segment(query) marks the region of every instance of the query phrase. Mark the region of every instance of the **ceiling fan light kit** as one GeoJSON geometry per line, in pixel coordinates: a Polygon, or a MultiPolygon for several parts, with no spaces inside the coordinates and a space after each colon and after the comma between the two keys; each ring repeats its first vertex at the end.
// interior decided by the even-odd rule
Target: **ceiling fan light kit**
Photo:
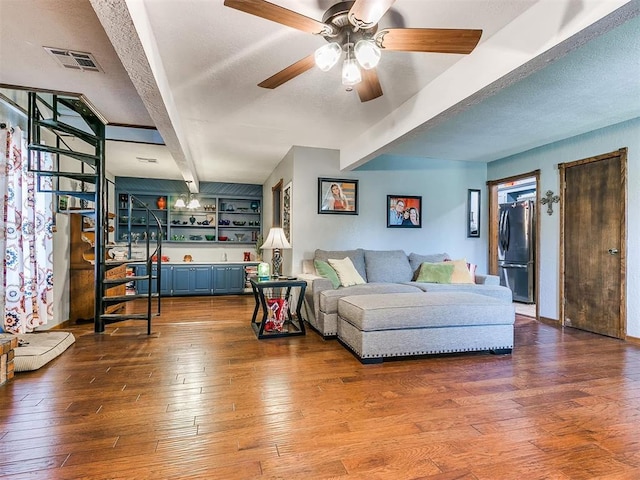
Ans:
{"type": "Polygon", "coordinates": [[[403,28],[388,28],[378,31],[378,22],[396,0],[359,0],[338,2],[326,11],[321,22],[264,0],[225,0],[223,5],[306,32],[322,36],[329,43],[316,50],[314,54],[298,61],[258,84],[262,87],[273,89],[309,70],[314,64],[325,73],[338,63],[344,50],[346,54],[342,70],[342,82],[350,92],[355,84],[360,100],[364,102],[380,97],[383,93],[375,68],[379,63],[382,50],[392,51],[470,54],[480,39],[483,30],[459,29],[403,28]],[[358,65],[363,68],[362,73],[358,65]]]}

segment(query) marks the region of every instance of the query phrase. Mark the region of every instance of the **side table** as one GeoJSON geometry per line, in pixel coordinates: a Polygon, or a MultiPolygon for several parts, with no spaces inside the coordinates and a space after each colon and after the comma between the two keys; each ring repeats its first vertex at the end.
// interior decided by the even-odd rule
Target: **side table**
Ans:
{"type": "Polygon", "coordinates": [[[254,310],[252,320],[252,327],[258,338],[259,339],[293,336],[305,335],[305,331],[304,320],[301,312],[306,286],[306,282],[302,280],[292,280],[278,279],[263,281],[259,281],[257,278],[253,277],[249,279],[253,292],[256,304],[254,310]],[[265,289],[280,289],[284,290],[284,294],[279,296],[287,301],[286,317],[283,326],[282,331],[265,331],[265,327],[267,323],[268,315],[267,295],[265,293],[265,289]],[[291,292],[294,288],[299,289],[299,293],[295,311],[296,313],[295,317],[292,315],[290,302],[291,292]],[[262,318],[258,322],[258,312],[261,306],[262,310],[262,318]]]}

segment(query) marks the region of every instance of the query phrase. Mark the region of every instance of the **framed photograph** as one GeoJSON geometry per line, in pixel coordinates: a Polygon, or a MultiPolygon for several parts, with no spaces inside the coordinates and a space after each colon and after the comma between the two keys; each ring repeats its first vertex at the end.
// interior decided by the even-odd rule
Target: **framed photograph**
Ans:
{"type": "Polygon", "coordinates": [[[65,195],[58,195],[58,212],[63,212],[68,210],[69,208],[69,196],[65,195]]]}
{"type": "Polygon", "coordinates": [[[475,238],[480,237],[480,195],[481,191],[478,189],[468,189],[467,214],[467,238],[475,238]]]}
{"type": "Polygon", "coordinates": [[[358,180],[347,179],[318,178],[318,214],[343,214],[358,215],[358,180]]]}
{"type": "Polygon", "coordinates": [[[394,195],[387,195],[387,228],[422,228],[422,196],[394,195]]]}

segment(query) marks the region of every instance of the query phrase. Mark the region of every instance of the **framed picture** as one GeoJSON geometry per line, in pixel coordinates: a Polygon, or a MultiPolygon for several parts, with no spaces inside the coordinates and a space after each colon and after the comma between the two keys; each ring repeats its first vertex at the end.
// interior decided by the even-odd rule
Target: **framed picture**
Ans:
{"type": "Polygon", "coordinates": [[[422,228],[422,196],[394,195],[387,195],[387,228],[422,228]]]}
{"type": "Polygon", "coordinates": [[[63,212],[68,210],[69,208],[69,196],[65,195],[58,195],[58,212],[63,212]]]}
{"type": "Polygon", "coordinates": [[[318,214],[343,214],[358,215],[358,180],[347,179],[318,178],[318,214]]]}
{"type": "Polygon", "coordinates": [[[283,192],[282,217],[282,227],[286,237],[290,244],[291,242],[291,204],[292,182],[290,181],[284,188],[283,192]]]}
{"type": "Polygon", "coordinates": [[[480,237],[480,189],[468,189],[467,214],[467,237],[472,238],[480,237]]]}

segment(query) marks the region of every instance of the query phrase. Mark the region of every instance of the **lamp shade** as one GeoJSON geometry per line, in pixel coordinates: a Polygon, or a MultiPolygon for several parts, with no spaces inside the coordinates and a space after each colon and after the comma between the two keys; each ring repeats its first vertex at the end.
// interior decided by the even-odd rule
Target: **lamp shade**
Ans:
{"type": "Polygon", "coordinates": [[[183,197],[181,195],[176,201],[174,207],[175,208],[185,208],[186,205],[183,197]]]}
{"type": "Polygon", "coordinates": [[[269,232],[267,237],[261,248],[264,249],[288,249],[292,248],[288,241],[286,237],[283,229],[279,227],[272,227],[269,232]]]}
{"type": "Polygon", "coordinates": [[[347,58],[343,63],[342,76],[342,84],[346,86],[352,86],[357,84],[362,80],[361,73],[359,69],[355,59],[351,58],[347,58]]]}
{"type": "Polygon", "coordinates": [[[189,203],[187,204],[187,208],[192,209],[197,209],[201,207],[199,200],[192,194],[191,194],[189,203]]]}
{"type": "Polygon", "coordinates": [[[330,70],[338,61],[342,53],[342,49],[338,43],[332,42],[317,49],[314,55],[316,66],[321,70],[325,72],[330,70]]]}
{"type": "Polygon", "coordinates": [[[377,66],[380,60],[381,54],[380,50],[375,43],[370,40],[361,40],[356,43],[354,50],[355,57],[360,65],[365,69],[371,69],[377,66]]]}

